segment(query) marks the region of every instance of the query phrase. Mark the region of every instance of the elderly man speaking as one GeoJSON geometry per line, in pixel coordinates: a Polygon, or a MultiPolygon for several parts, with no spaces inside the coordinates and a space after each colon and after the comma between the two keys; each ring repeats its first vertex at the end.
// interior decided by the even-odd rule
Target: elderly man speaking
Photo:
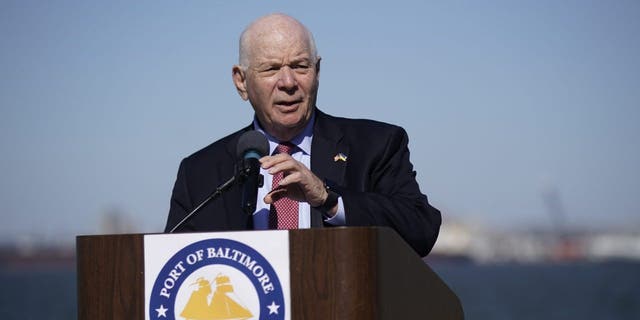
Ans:
{"type": "Polygon", "coordinates": [[[249,101],[255,113],[252,124],[194,153],[181,162],[172,195],[166,231],[175,226],[234,172],[237,161],[236,148],[240,136],[247,131],[256,130],[268,138],[269,154],[259,159],[264,182],[258,190],[255,211],[251,216],[244,213],[241,206],[242,188],[234,184],[219,198],[203,207],[199,213],[181,225],[178,231],[220,231],[258,229],[286,229],[340,226],[387,226],[393,228],[421,256],[426,256],[435,243],[441,221],[440,212],[429,204],[426,196],[422,194],[415,179],[416,174],[409,159],[408,138],[404,128],[376,121],[340,118],[323,113],[316,105],[321,58],[318,54],[311,32],[295,18],[281,14],[272,14],[258,19],[249,25],[240,36],[239,64],[232,68],[233,81],[241,98],[249,101]]]}

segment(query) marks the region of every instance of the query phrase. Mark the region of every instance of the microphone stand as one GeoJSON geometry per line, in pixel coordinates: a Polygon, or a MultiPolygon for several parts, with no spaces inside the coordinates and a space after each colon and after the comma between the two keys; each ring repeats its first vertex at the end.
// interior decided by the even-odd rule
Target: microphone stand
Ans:
{"type": "MultiPolygon", "coordinates": [[[[252,171],[256,169],[250,165],[250,159],[243,159],[238,167],[236,167],[236,175],[235,175],[221,185],[217,187],[215,191],[206,198],[196,207],[190,212],[167,233],[173,233],[182,226],[203,207],[211,201],[219,197],[224,192],[227,190],[237,181],[242,184],[246,181],[250,179],[252,171]]],[[[243,209],[246,212],[250,215],[255,209],[255,198],[257,195],[255,192],[252,196],[254,201],[249,203],[244,203],[246,199],[243,199],[243,209]]],[[[263,183],[263,178],[261,174],[254,175],[255,176],[257,187],[261,187],[263,183]]],[[[243,198],[246,196],[243,193],[243,198]]]]}
{"type": "Polygon", "coordinates": [[[221,194],[232,186],[236,179],[235,175],[221,185],[217,187],[215,191],[211,194],[179,222],[168,232],[172,233],[180,227],[184,225],[184,223],[188,220],[204,206],[213,200],[221,195],[221,194]]]}

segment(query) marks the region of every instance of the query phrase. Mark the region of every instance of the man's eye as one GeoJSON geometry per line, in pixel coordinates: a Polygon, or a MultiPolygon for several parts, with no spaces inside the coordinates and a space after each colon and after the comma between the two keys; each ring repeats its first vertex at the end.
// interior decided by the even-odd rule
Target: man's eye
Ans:
{"type": "Polygon", "coordinates": [[[262,71],[265,72],[271,72],[278,71],[280,68],[277,66],[269,66],[271,67],[267,67],[262,71]]]}

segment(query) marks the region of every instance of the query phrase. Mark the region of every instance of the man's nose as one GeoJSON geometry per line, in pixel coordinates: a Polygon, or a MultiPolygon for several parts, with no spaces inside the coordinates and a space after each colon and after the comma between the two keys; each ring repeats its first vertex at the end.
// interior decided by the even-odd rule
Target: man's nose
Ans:
{"type": "Polygon", "coordinates": [[[279,88],[284,91],[289,91],[293,90],[297,88],[297,82],[295,78],[294,72],[289,66],[285,66],[280,69],[280,71],[278,85],[279,88]]]}

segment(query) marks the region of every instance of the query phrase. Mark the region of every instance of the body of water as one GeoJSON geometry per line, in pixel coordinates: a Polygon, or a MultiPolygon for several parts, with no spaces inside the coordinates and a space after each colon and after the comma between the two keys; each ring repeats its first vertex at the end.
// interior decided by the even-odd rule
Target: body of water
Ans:
{"type": "Polygon", "coordinates": [[[430,265],[456,293],[462,302],[466,319],[517,319],[521,320],[530,319],[583,319],[640,319],[640,263],[618,262],[606,262],[604,263],[585,263],[518,265],[509,264],[499,265],[483,265],[452,263],[435,263],[430,265]]]}

